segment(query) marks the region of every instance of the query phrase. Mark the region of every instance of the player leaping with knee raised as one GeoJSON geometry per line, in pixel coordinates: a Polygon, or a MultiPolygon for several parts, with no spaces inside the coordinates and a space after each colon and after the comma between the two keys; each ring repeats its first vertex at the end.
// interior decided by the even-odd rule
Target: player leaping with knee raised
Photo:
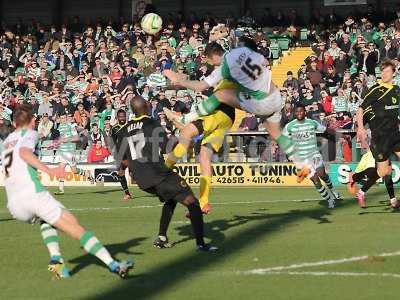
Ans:
{"type": "MultiPolygon", "coordinates": [[[[181,126],[178,122],[174,124],[180,129],[179,142],[169,155],[166,161],[166,165],[170,168],[181,158],[185,155],[194,137],[199,135],[203,135],[200,152],[200,158],[199,160],[201,169],[200,186],[200,195],[199,199],[201,208],[204,213],[208,213],[212,210],[209,201],[209,197],[212,178],[212,168],[211,163],[214,152],[218,152],[223,144],[225,133],[230,130],[235,120],[235,108],[222,103],[212,114],[200,118],[185,126],[181,126]]],[[[201,92],[213,87],[215,91],[220,89],[233,88],[238,87],[235,83],[224,80],[220,81],[219,68],[223,58],[224,50],[218,43],[213,43],[213,55],[209,62],[216,67],[212,73],[201,81],[188,81],[183,79],[182,83],[185,87],[193,90],[197,92],[201,92]]],[[[168,69],[164,73],[174,76],[168,69]]]]}
{"type": "Polygon", "coordinates": [[[288,123],[283,130],[283,134],[289,137],[293,142],[299,157],[308,162],[316,172],[310,179],[314,184],[315,187],[320,194],[323,200],[328,201],[328,208],[334,208],[336,200],[342,199],[340,195],[334,188],[329,176],[326,172],[322,156],[318,149],[316,135],[316,131],[325,132],[327,128],[314,120],[306,118],[305,106],[300,104],[296,106],[295,113],[296,119],[288,123]],[[321,180],[325,182],[326,186],[322,185],[321,180]]]}
{"type": "Polygon", "coordinates": [[[62,164],[55,168],[49,168],[38,159],[33,152],[38,141],[38,134],[33,129],[33,116],[31,106],[23,105],[14,112],[13,118],[16,130],[8,136],[4,143],[4,149],[2,153],[2,165],[5,176],[5,186],[7,197],[7,206],[12,216],[20,221],[32,223],[36,219],[41,219],[41,234],[44,242],[48,249],[50,256],[49,270],[55,274],[57,278],[66,278],[70,275],[60,251],[58,234],[57,229],[62,231],[74,239],[79,240],[82,248],[87,252],[97,257],[113,272],[124,278],[133,266],[131,262],[119,262],[112,257],[108,251],[92,232],[86,230],[70,212],[47,191],[40,181],[37,169],[52,176],[62,177],[66,175],[62,164]]]}
{"type": "MultiPolygon", "coordinates": [[[[210,114],[216,110],[221,103],[261,116],[266,116],[264,125],[270,135],[291,160],[295,162],[296,166],[302,170],[298,173],[299,181],[310,175],[310,167],[305,165],[295,153],[295,148],[291,140],[282,134],[280,125],[281,111],[283,104],[279,89],[272,83],[272,73],[267,67],[267,63],[263,55],[257,53],[257,47],[254,41],[250,39],[242,39],[243,46],[234,49],[224,55],[217,74],[220,81],[224,79],[234,82],[238,85],[238,88],[232,89],[222,89],[217,91],[211,96],[197,105],[187,114],[180,116],[169,110],[165,109],[166,116],[170,119],[185,124],[191,123],[199,118],[210,114]]],[[[172,71],[164,73],[173,83],[178,85],[187,86],[188,82],[172,71]]],[[[219,52],[215,52],[213,42],[206,46],[206,54],[209,59],[213,59],[214,55],[221,56],[219,52]]]]}

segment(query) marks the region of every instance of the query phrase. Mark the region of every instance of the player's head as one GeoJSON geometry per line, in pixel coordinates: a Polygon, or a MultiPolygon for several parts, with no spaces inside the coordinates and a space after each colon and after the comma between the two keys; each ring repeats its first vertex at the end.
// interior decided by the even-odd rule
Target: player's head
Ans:
{"type": "Polygon", "coordinates": [[[148,115],[150,110],[149,102],[139,95],[137,95],[133,98],[132,98],[130,102],[131,108],[134,114],[138,117],[144,115],[148,115]]]}
{"type": "Polygon", "coordinates": [[[393,76],[396,71],[396,65],[390,60],[386,60],[382,62],[380,66],[381,74],[381,78],[384,83],[392,83],[393,79],[393,76]]]}
{"type": "Polygon", "coordinates": [[[61,113],[60,116],[60,124],[66,124],[67,122],[67,114],[65,113],[61,113]]]}
{"type": "Polygon", "coordinates": [[[23,104],[16,109],[13,116],[13,122],[15,127],[18,128],[24,128],[31,127],[34,120],[33,115],[32,108],[31,106],[27,104],[23,104]]]}
{"type": "Polygon", "coordinates": [[[306,115],[306,110],[304,105],[302,104],[297,104],[295,110],[295,115],[297,120],[300,121],[304,120],[306,115]]]}
{"type": "Polygon", "coordinates": [[[127,119],[127,115],[125,110],[121,109],[119,109],[117,113],[117,118],[118,122],[120,125],[124,125],[126,123],[127,119]]]}
{"type": "Polygon", "coordinates": [[[238,41],[237,47],[246,47],[256,52],[258,51],[258,47],[257,44],[252,38],[244,36],[241,36],[238,41]]]}
{"type": "Polygon", "coordinates": [[[221,45],[219,43],[215,42],[212,42],[206,45],[205,52],[204,52],[210,64],[217,66],[221,65],[224,53],[225,53],[225,51],[221,45]]]}

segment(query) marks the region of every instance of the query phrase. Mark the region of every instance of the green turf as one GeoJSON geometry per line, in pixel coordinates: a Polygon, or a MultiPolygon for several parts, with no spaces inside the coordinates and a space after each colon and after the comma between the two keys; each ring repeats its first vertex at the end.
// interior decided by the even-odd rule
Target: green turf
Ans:
{"type": "Polygon", "coordinates": [[[383,202],[387,197],[383,190],[373,189],[368,198],[369,209],[361,211],[353,200],[347,199],[334,210],[328,210],[317,201],[294,202],[289,200],[317,199],[318,195],[313,189],[273,188],[220,188],[213,191],[214,212],[205,218],[207,239],[220,247],[220,252],[212,254],[194,252],[194,242],[191,238],[191,229],[182,207],[178,208],[171,225],[169,238],[177,244],[171,249],[154,249],[152,243],[158,228],[158,222],[161,208],[157,199],[137,190],[132,191],[137,198],[127,203],[120,202],[121,194],[116,188],[99,188],[66,188],[66,195],[58,197],[68,208],[72,208],[82,224],[95,233],[117,258],[122,259],[133,256],[137,266],[130,278],[124,281],[110,273],[95,259],[83,253],[78,243],[63,236],[61,240],[62,252],[74,274],[70,280],[54,281],[47,269],[48,254],[41,240],[38,226],[32,226],[13,220],[7,212],[4,190],[1,190],[0,227],[0,299],[229,299],[369,299],[396,299],[396,289],[400,278],[380,276],[384,273],[400,274],[400,256],[378,259],[295,269],[290,271],[303,272],[349,272],[356,276],[339,276],[328,274],[324,276],[277,274],[251,275],[243,273],[249,270],[302,263],[400,251],[400,239],[397,233],[400,215],[391,212],[383,202]],[[362,276],[358,273],[376,273],[376,276],[362,276]]]}

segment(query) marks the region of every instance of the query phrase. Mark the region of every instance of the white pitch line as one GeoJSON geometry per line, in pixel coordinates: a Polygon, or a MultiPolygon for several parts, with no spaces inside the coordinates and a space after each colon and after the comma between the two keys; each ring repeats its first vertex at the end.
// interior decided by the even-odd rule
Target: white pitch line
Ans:
{"type": "MultiPolygon", "coordinates": [[[[270,203],[274,203],[297,202],[307,202],[322,201],[321,199],[317,198],[312,198],[308,199],[304,199],[298,200],[300,199],[284,200],[270,200],[248,201],[238,201],[220,202],[216,202],[212,204],[214,205],[226,205],[247,204],[251,204],[270,203]]],[[[161,204],[157,204],[159,205],[144,205],[130,206],[108,207],[95,207],[73,208],[68,208],[68,210],[73,211],[104,211],[122,209],[131,209],[152,208],[156,208],[164,206],[161,204]]],[[[8,211],[4,210],[0,210],[0,214],[8,213],[8,211]]]]}
{"type": "Polygon", "coordinates": [[[359,261],[366,260],[370,257],[385,257],[400,256],[400,251],[396,251],[398,252],[384,253],[372,256],[365,255],[333,260],[326,260],[315,262],[308,262],[295,264],[284,266],[280,266],[265,268],[254,269],[246,271],[238,272],[247,275],[262,275],[267,274],[272,272],[276,272],[294,269],[309,267],[323,266],[327,265],[342,264],[346,263],[359,261]]]}
{"type": "Polygon", "coordinates": [[[329,276],[350,277],[361,277],[365,276],[376,277],[387,277],[400,278],[400,274],[394,273],[380,273],[358,272],[329,272],[319,271],[313,272],[291,271],[282,271],[278,272],[272,271],[274,272],[267,272],[262,275],[282,275],[303,276],[329,276]]]}

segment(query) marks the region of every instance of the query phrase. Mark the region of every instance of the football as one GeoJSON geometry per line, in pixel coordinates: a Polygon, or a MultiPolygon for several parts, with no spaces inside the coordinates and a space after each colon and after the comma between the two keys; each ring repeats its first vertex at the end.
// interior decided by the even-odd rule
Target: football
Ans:
{"type": "Polygon", "coordinates": [[[154,13],[149,13],[142,17],[141,24],[141,26],[144,32],[148,33],[146,34],[154,35],[159,32],[162,28],[162,18],[158,15],[154,13]]]}

